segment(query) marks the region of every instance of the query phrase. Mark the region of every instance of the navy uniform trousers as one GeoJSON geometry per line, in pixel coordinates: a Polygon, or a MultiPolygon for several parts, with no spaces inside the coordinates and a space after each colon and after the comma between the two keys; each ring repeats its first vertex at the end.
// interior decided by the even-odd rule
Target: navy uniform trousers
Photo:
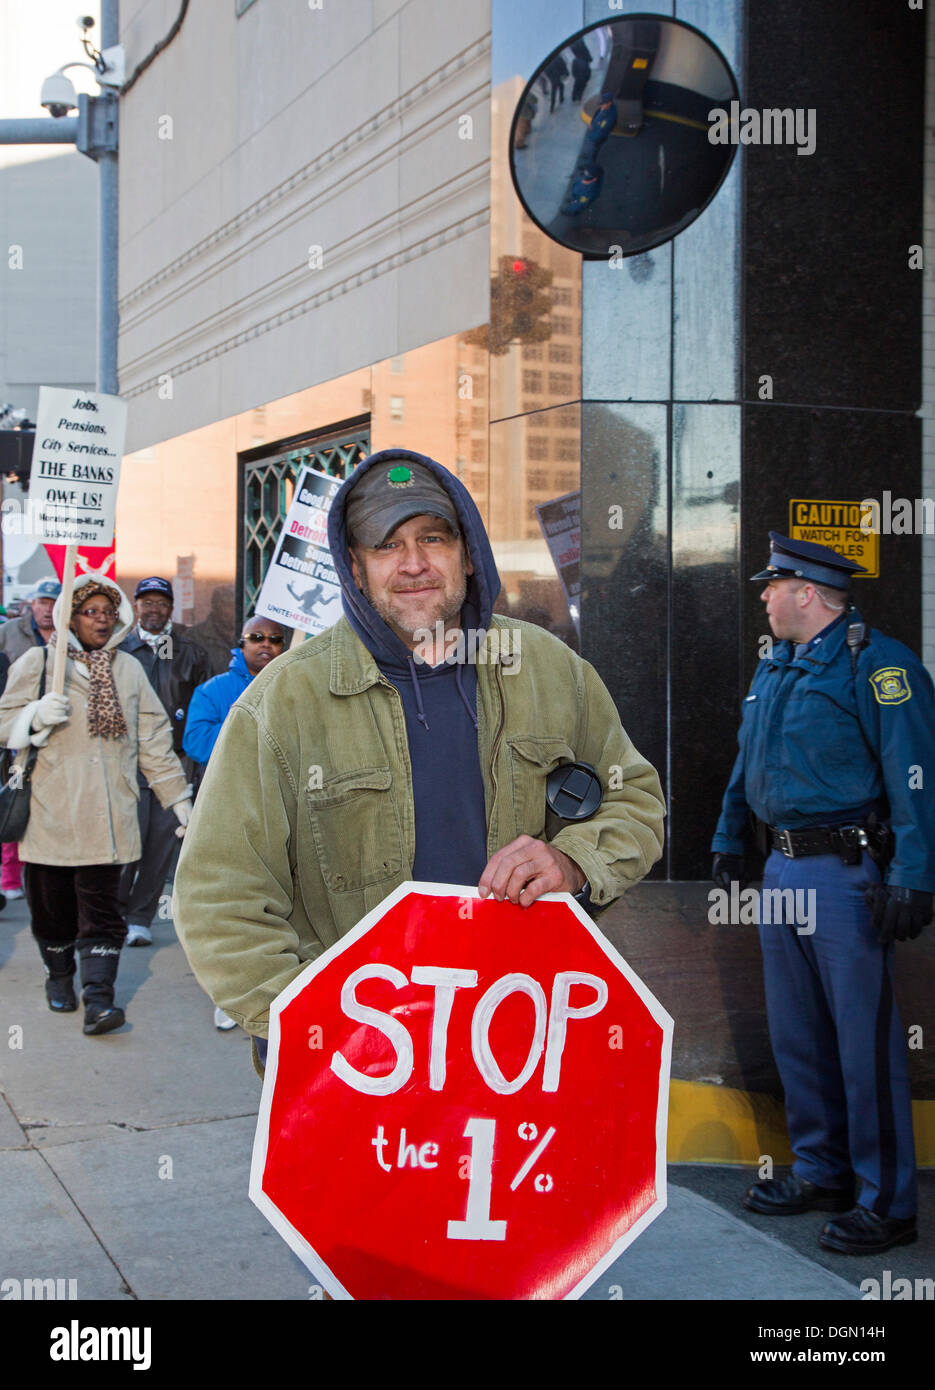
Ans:
{"type": "Polygon", "coordinates": [[[864,898],[865,887],[880,880],[879,869],[865,852],[861,865],[845,865],[837,855],[817,855],[791,859],[774,849],[765,867],[763,889],[800,889],[799,902],[812,906],[813,932],[800,910],[777,925],[760,924],[770,1040],[785,1093],[787,1122],[796,1175],[822,1186],[847,1186],[853,1171],[860,1183],[858,1203],[881,1216],[904,1218],[916,1215],[916,1174],[906,1042],[893,994],[893,946],[880,946],[864,898]]]}

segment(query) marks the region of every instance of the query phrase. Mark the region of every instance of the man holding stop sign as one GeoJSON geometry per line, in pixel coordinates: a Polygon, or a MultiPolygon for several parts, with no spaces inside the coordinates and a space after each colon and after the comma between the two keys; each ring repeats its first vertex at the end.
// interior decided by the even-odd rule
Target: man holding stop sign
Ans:
{"type": "Polygon", "coordinates": [[[197,978],[216,1003],[252,1035],[262,1064],[272,1001],[405,881],[479,885],[479,896],[528,908],[546,893],[570,892],[582,905],[603,908],[645,875],[662,853],[664,803],[657,774],[628,739],[611,697],[593,669],[553,635],[535,626],[492,614],[501,585],[483,522],[466,488],[439,463],[408,450],[386,450],[363,461],[335,495],[329,517],[329,545],[343,592],[344,617],[332,628],[279,658],[235,703],[216,746],[183,846],[175,883],[175,923],[197,978]],[[559,821],[547,814],[549,775],[573,764],[586,764],[597,776],[583,775],[584,817],[574,815],[577,787],[570,782],[559,821]]]}

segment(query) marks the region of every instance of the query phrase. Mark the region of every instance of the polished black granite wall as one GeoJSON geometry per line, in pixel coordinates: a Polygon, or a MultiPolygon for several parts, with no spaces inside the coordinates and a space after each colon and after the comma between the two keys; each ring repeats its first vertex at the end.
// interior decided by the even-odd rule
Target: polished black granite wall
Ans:
{"type": "MultiPolygon", "coordinates": [[[[756,587],[746,578],[766,563],[769,529],[788,534],[790,498],[849,500],[921,496],[921,270],[909,268],[910,247],[922,241],[924,97],[924,14],[889,0],[748,0],[744,15],[743,107],[815,109],[816,149],[799,156],[794,147],[751,145],[744,150],[741,240],[742,309],[739,319],[741,386],[719,406],[669,399],[585,403],[582,408],[582,650],[607,682],[636,745],[657,765],[669,795],[668,852],[655,877],[704,879],[711,863],[708,847],[735,752],[741,702],[756,663],[759,637],[768,632],[756,587]],[[693,471],[681,467],[679,427],[699,410],[721,410],[690,449],[693,471]],[[625,502],[625,528],[608,532],[608,507],[625,502]]],[[[919,537],[883,535],[879,578],[856,582],[855,596],[867,620],[919,650],[921,631],[921,562],[919,537]]],[[[620,353],[649,333],[648,326],[620,317],[620,353]]],[[[673,342],[692,331],[673,291],[668,308],[673,342]]],[[[700,328],[691,352],[706,352],[700,328]]]]}
{"type": "Polygon", "coordinates": [[[744,232],[744,399],[756,400],[760,374],[773,376],[774,400],[799,404],[849,405],[860,409],[914,411],[921,401],[921,270],[909,270],[909,247],[922,241],[925,17],[901,0],[749,0],[746,13],[746,69],[742,102],[752,108],[814,108],[817,139],[814,154],[791,157],[787,146],[749,146],[745,163],[744,232]]]}

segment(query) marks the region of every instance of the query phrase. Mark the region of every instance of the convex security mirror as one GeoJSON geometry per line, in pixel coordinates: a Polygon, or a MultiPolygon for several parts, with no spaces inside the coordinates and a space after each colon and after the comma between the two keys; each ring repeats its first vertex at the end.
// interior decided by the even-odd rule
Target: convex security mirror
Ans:
{"type": "Polygon", "coordinates": [[[510,162],[514,185],[528,215],[554,240],[591,258],[638,254],[670,239],[694,221],[714,197],[729,169],[737,146],[709,139],[708,112],[738,98],[737,84],[722,54],[701,32],[681,21],[638,13],[580,30],[546,58],[528,83],[516,109],[510,134],[510,162]]]}

